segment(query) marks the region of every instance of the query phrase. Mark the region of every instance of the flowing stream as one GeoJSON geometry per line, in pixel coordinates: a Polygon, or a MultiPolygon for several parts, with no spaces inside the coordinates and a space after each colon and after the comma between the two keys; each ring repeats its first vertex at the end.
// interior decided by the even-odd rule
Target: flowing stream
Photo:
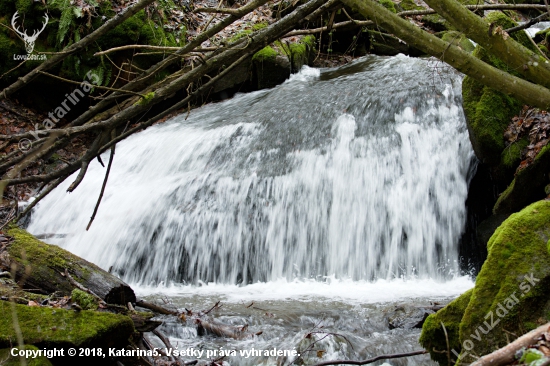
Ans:
{"type": "MultiPolygon", "coordinates": [[[[226,304],[213,315],[229,324],[249,324],[249,330],[264,332],[248,341],[198,336],[192,326],[184,327],[168,320],[163,326],[180,349],[202,345],[206,349],[304,349],[304,334],[315,327],[345,335],[349,342],[331,335],[318,344],[323,353],[310,352],[306,363],[337,358],[361,359],[379,354],[417,350],[419,330],[388,329],[387,316],[399,305],[428,305],[430,301],[446,301],[472,287],[471,280],[459,274],[458,242],[465,225],[468,183],[475,166],[461,106],[461,76],[434,60],[403,57],[366,57],[344,67],[322,70],[306,68],[276,88],[242,95],[183,114],[131,137],[119,144],[103,201],[90,231],[85,231],[104,177],[104,169],[94,160],[85,179],[73,194],[66,193],[70,178],[37,206],[27,230],[35,234],[67,234],[61,239],[49,240],[115,273],[136,287],[140,296],[164,297],[178,307],[205,309],[220,299],[226,304]]],[[[280,357],[227,357],[230,365],[284,364],[280,357]]],[[[427,355],[392,361],[392,365],[430,365],[427,355]]]]}

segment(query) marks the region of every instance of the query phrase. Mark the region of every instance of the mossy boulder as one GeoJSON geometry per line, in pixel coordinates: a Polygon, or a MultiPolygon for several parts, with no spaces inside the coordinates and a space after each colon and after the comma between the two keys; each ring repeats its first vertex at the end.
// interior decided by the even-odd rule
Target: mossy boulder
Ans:
{"type": "Polygon", "coordinates": [[[531,202],[544,198],[547,194],[544,189],[550,182],[550,178],[548,174],[550,171],[550,144],[543,147],[536,157],[533,163],[517,172],[515,177],[512,182],[504,192],[499,197],[493,209],[493,213],[498,214],[504,214],[517,211],[524,207],[531,202]]]}
{"type": "MultiPolygon", "coordinates": [[[[1,365],[6,366],[18,366],[22,365],[20,356],[12,356],[12,348],[5,348],[0,350],[0,361],[1,365]]],[[[48,358],[44,356],[33,358],[27,358],[23,356],[25,360],[25,364],[28,366],[52,366],[52,364],[48,358]]],[[[40,350],[35,346],[31,345],[25,345],[21,347],[16,347],[17,349],[15,353],[19,351],[36,351],[40,350]]]]}
{"type": "Polygon", "coordinates": [[[132,320],[126,316],[104,312],[90,311],[75,311],[56,308],[19,305],[0,300],[0,314],[4,314],[0,319],[0,348],[6,348],[17,343],[17,336],[15,326],[19,327],[25,344],[31,344],[43,348],[94,347],[124,347],[128,342],[129,337],[133,334],[134,328],[132,320]]]}
{"type": "MultiPolygon", "coordinates": [[[[431,358],[443,365],[447,365],[447,354],[439,351],[447,351],[447,340],[448,338],[450,349],[454,349],[459,354],[461,349],[459,334],[460,322],[469,303],[473,289],[466,292],[436,313],[429,316],[424,323],[419,341],[424,348],[429,351],[431,358]],[[448,334],[446,339],[445,330],[448,334]],[[444,325],[444,330],[442,324],[444,325]]],[[[451,357],[456,358],[452,353],[451,357]]]]}
{"type": "MultiPolygon", "coordinates": [[[[501,162],[501,158],[505,145],[503,137],[503,133],[513,116],[519,112],[522,105],[518,100],[488,87],[469,77],[465,77],[463,84],[463,103],[470,139],[477,157],[484,163],[497,167],[501,162]]],[[[517,76],[518,74],[509,70],[506,64],[489,53],[478,45],[472,55],[500,69],[508,71],[517,76]]],[[[517,24],[501,12],[497,12],[487,14],[486,21],[507,30],[517,24]]],[[[524,31],[512,33],[514,39],[525,46],[532,49],[532,45],[524,31]]]]}
{"type": "Polygon", "coordinates": [[[291,73],[299,71],[303,66],[311,63],[315,44],[315,37],[310,35],[302,38],[300,41],[291,43],[276,42],[272,45],[266,47],[259,51],[253,56],[252,61],[255,77],[257,81],[257,88],[261,89],[273,87],[281,83],[289,77],[291,73]]]}
{"type": "Polygon", "coordinates": [[[548,245],[550,234],[550,201],[544,200],[532,204],[517,213],[513,214],[500,225],[489,240],[488,247],[488,256],[479,273],[470,300],[460,323],[460,343],[462,347],[461,360],[465,362],[473,361],[472,355],[482,355],[487,354],[509,343],[506,333],[512,333],[519,336],[550,319],[550,255],[548,245]]]}

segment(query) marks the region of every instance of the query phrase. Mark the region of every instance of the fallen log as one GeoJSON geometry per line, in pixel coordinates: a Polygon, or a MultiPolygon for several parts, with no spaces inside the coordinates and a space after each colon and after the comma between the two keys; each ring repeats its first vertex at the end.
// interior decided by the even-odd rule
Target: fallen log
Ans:
{"type": "Polygon", "coordinates": [[[470,366],[490,366],[507,365],[515,361],[515,355],[517,351],[524,347],[526,347],[536,343],[543,334],[550,331],[550,322],[543,325],[518,338],[504,347],[480,358],[471,364],[470,366]]]}
{"type": "Polygon", "coordinates": [[[14,274],[15,281],[24,289],[38,289],[45,294],[58,292],[64,295],[69,295],[74,287],[69,278],[64,275],[66,269],[72,279],[95,294],[109,304],[125,305],[129,302],[135,303],[136,297],[131,287],[118,278],[95,265],[57,246],[43,243],[25,231],[13,226],[7,233],[14,238],[13,242],[6,246],[0,254],[0,270],[9,271],[14,274]]]}

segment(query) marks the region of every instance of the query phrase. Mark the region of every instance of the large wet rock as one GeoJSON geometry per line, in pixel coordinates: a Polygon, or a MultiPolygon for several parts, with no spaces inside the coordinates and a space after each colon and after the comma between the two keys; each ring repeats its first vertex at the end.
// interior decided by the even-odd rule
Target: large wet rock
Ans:
{"type": "Polygon", "coordinates": [[[423,323],[429,315],[434,313],[433,308],[427,307],[423,307],[404,305],[397,307],[387,315],[388,325],[390,329],[397,329],[395,328],[405,329],[422,328],[423,323]]]}
{"type": "Polygon", "coordinates": [[[291,74],[300,70],[304,65],[308,65],[313,61],[315,40],[315,36],[307,36],[295,43],[277,42],[257,52],[252,59],[255,80],[257,81],[257,89],[271,88],[284,82],[291,74]]]}
{"type": "Polygon", "coordinates": [[[550,320],[550,200],[543,200],[532,204],[517,213],[512,214],[499,226],[491,237],[488,244],[488,256],[477,277],[474,289],[459,298],[437,313],[428,317],[424,325],[420,341],[423,346],[430,351],[431,357],[442,365],[447,365],[447,354],[435,352],[447,350],[445,337],[441,323],[443,323],[447,332],[453,359],[460,353],[460,361],[469,363],[474,360],[473,355],[479,356],[487,354],[509,343],[511,334],[519,336],[550,320]]]}
{"type": "Polygon", "coordinates": [[[502,215],[517,211],[524,207],[531,202],[544,198],[547,194],[545,188],[550,182],[549,171],[550,173],[550,145],[546,145],[539,153],[532,164],[518,171],[513,181],[503,193],[499,197],[494,207],[493,212],[498,215],[502,215]]]}
{"type": "Polygon", "coordinates": [[[428,316],[424,323],[419,341],[422,346],[429,351],[431,358],[443,365],[447,365],[448,361],[447,354],[439,352],[448,350],[447,340],[448,340],[450,349],[454,349],[459,353],[461,348],[460,345],[459,334],[460,322],[469,303],[473,289],[466,292],[443,308],[436,313],[428,316]]]}
{"type": "Polygon", "coordinates": [[[550,201],[544,200],[535,203],[512,215],[495,231],[488,244],[488,257],[477,277],[473,293],[460,325],[460,339],[464,353],[461,359],[466,362],[474,360],[468,354],[484,355],[509,343],[507,331],[519,336],[550,320],[550,256],[548,249],[550,234],[550,201]]]}

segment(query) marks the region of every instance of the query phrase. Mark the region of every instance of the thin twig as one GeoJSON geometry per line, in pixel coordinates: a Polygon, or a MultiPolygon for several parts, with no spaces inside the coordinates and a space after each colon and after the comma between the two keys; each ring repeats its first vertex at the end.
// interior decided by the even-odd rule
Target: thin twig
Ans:
{"type": "Polygon", "coordinates": [[[448,362],[448,366],[451,366],[450,350],[450,346],[447,332],[443,322],[440,322],[444,332],[446,341],[447,349],[446,353],[447,353],[448,362]]]}
{"type": "Polygon", "coordinates": [[[96,215],[103,196],[111,168],[115,153],[116,144],[111,145],[111,151],[109,160],[102,187],[95,207],[92,215],[88,224],[86,228],[86,231],[88,231],[96,215]]]}

